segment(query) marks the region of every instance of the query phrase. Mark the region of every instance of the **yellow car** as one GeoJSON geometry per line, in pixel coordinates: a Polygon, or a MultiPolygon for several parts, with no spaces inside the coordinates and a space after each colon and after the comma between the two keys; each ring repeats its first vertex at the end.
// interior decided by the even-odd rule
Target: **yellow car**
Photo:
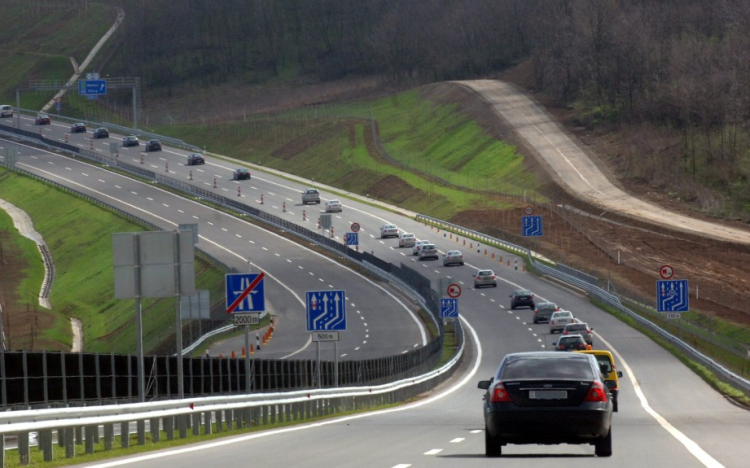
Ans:
{"type": "Polygon", "coordinates": [[[595,355],[604,376],[605,383],[609,390],[612,396],[613,406],[613,411],[618,411],[619,378],[623,376],[622,371],[617,371],[613,355],[609,351],[601,350],[582,350],[575,352],[591,354],[595,355]]]}

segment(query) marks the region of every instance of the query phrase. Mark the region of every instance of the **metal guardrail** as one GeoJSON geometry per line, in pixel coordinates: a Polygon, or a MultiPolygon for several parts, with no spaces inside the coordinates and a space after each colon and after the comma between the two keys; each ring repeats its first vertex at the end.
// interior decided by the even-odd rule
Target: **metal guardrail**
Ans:
{"type": "Polygon", "coordinates": [[[623,304],[619,297],[604,290],[590,282],[558,270],[538,260],[539,256],[527,248],[520,246],[444,221],[420,214],[415,217],[418,221],[443,228],[483,242],[489,245],[494,245],[519,254],[526,257],[533,268],[541,273],[552,277],[585,291],[605,303],[628,315],[646,327],[678,347],[684,352],[710,369],[723,381],[742,391],[750,397],[750,381],[735,373],[712,358],[697,350],[681,339],[673,335],[649,320],[634,312],[623,304]]]}
{"type": "Polygon", "coordinates": [[[75,456],[75,443],[83,443],[87,454],[94,453],[95,443],[103,432],[104,450],[112,450],[115,440],[115,425],[119,423],[120,443],[122,447],[129,447],[130,424],[135,421],[138,445],[146,444],[146,423],[148,422],[152,441],[159,442],[162,427],[168,440],[175,438],[175,431],[181,439],[187,437],[189,428],[196,435],[274,424],[284,422],[308,420],[405,401],[421,395],[447,380],[452,375],[463,356],[464,342],[450,361],[439,368],[416,377],[376,386],[310,390],[272,394],[261,394],[204,398],[161,402],[12,412],[0,414],[0,452],[5,457],[5,435],[15,435],[18,442],[18,456],[21,464],[28,464],[30,460],[30,432],[38,432],[39,446],[45,461],[53,461],[53,432],[56,431],[58,445],[64,446],[67,459],[75,456]]]}

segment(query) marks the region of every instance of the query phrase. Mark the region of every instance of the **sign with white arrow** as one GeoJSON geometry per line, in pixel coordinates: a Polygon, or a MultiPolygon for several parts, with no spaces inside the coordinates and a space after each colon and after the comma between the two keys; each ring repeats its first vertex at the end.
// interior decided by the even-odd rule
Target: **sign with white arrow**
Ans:
{"type": "Polygon", "coordinates": [[[306,292],[307,317],[307,331],[342,331],[346,330],[346,317],[345,308],[346,296],[344,290],[327,290],[325,291],[310,291],[306,292]]]}

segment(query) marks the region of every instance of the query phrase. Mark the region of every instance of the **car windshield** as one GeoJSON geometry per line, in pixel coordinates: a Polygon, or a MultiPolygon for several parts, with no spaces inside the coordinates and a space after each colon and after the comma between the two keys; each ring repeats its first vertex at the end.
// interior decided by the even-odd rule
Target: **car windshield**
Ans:
{"type": "MultiPolygon", "coordinates": [[[[531,379],[576,379],[593,380],[595,377],[589,364],[586,359],[557,359],[546,357],[523,357],[519,358],[508,358],[501,369],[501,373],[498,377],[502,380],[531,379]]],[[[554,354],[572,354],[570,353],[551,353],[554,354]]]]}
{"type": "Polygon", "coordinates": [[[588,328],[587,325],[583,324],[577,324],[573,325],[568,325],[565,330],[569,332],[582,332],[580,331],[586,332],[588,328]]]}
{"type": "Polygon", "coordinates": [[[555,312],[557,313],[553,314],[553,317],[557,319],[566,318],[572,318],[572,313],[570,312],[555,312]]]}
{"type": "Polygon", "coordinates": [[[537,305],[537,309],[541,311],[544,310],[554,310],[556,307],[556,305],[552,303],[542,303],[537,305]]]}
{"type": "Polygon", "coordinates": [[[531,291],[527,290],[516,290],[514,295],[521,296],[531,295],[531,291]]]}
{"type": "Polygon", "coordinates": [[[559,341],[559,344],[565,344],[581,342],[583,338],[579,335],[572,335],[574,336],[569,336],[561,337],[559,341]]]}
{"type": "Polygon", "coordinates": [[[491,276],[493,274],[492,271],[480,271],[478,274],[478,276],[491,276]]]}

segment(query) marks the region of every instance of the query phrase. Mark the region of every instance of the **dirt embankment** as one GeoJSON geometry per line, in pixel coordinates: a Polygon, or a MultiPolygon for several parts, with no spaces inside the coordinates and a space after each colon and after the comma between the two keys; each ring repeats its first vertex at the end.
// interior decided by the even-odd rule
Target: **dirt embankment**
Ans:
{"type": "MultiPolygon", "coordinates": [[[[574,197],[558,185],[550,175],[546,164],[524,144],[513,128],[497,115],[491,106],[475,94],[455,85],[443,83],[426,87],[425,96],[440,102],[456,102],[481,125],[496,137],[516,145],[525,156],[529,170],[534,171],[544,184],[542,191],[550,200],[547,204],[515,199],[517,206],[534,203],[536,212],[545,216],[545,237],[532,241],[531,247],[556,260],[603,278],[602,287],[608,277],[614,291],[647,303],[654,304],[659,268],[666,263],[675,267],[675,278],[690,280],[690,308],[740,323],[750,324],[750,307],[746,303],[748,283],[750,279],[750,247],[668,229],[663,226],[605,212],[588,202],[574,197]]],[[[735,228],[748,230],[742,223],[712,219],[698,213],[688,205],[675,202],[652,188],[634,185],[631,181],[616,177],[616,169],[606,164],[617,151],[618,138],[610,134],[598,135],[573,126],[573,113],[568,109],[556,107],[543,95],[533,94],[534,98],[547,106],[547,111],[557,118],[582,145],[593,162],[616,185],[637,197],[678,213],[735,228]]],[[[454,217],[453,222],[504,238],[520,241],[521,210],[490,210],[465,211],[454,217]]],[[[520,69],[508,78],[529,89],[529,71],[520,69]]]]}

